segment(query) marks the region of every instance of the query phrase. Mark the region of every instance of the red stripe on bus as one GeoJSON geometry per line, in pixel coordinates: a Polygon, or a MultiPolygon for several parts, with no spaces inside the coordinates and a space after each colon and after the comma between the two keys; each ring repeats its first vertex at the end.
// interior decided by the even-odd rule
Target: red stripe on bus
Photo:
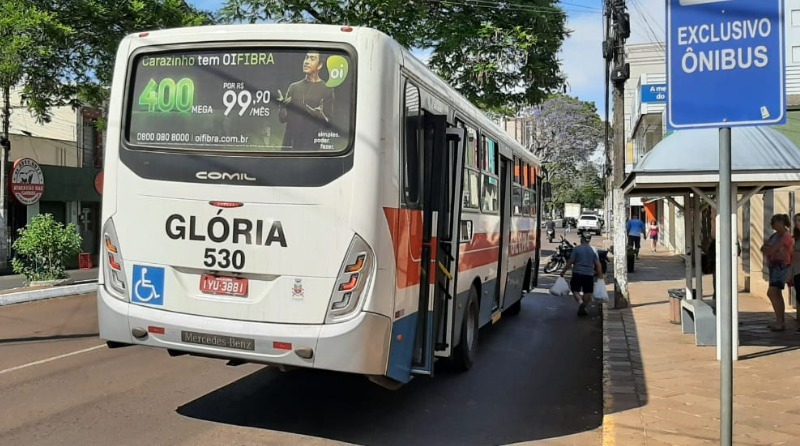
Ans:
{"type": "Polygon", "coordinates": [[[397,272],[397,288],[403,289],[420,283],[420,265],[422,250],[422,211],[416,210],[389,208],[384,208],[392,239],[397,272]]]}
{"type": "MultiPolygon", "coordinates": [[[[397,271],[397,289],[403,289],[421,284],[422,232],[423,228],[422,211],[416,210],[389,208],[384,209],[392,240],[393,248],[397,271]]],[[[499,260],[500,232],[476,233],[469,243],[462,244],[459,250],[459,264],[458,271],[462,272],[492,264],[497,264],[499,260]]],[[[535,251],[535,231],[513,231],[511,235],[509,246],[509,255],[513,257],[535,251]]],[[[431,252],[432,260],[436,258],[436,252],[437,242],[435,238],[431,241],[431,252]]],[[[434,275],[435,261],[431,260],[429,282],[433,282],[434,275]]]]}

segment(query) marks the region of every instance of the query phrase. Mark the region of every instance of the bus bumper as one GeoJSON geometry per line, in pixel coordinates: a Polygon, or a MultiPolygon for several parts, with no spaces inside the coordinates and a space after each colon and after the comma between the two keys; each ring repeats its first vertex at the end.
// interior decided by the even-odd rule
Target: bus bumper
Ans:
{"type": "Polygon", "coordinates": [[[342,323],[314,325],[282,324],[232,320],[171,312],[121,301],[113,297],[101,286],[98,291],[98,307],[100,338],[110,341],[155,347],[226,359],[238,359],[250,362],[313,368],[370,375],[384,375],[387,367],[389,343],[392,325],[388,317],[374,313],[362,312],[355,318],[342,323]],[[135,328],[147,333],[139,339],[133,335],[135,328]]]}

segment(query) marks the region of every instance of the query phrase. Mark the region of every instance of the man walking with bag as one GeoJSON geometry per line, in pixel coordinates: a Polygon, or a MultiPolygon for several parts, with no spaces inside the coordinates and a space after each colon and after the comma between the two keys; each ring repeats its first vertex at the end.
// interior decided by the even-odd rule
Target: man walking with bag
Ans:
{"type": "Polygon", "coordinates": [[[564,277],[565,273],[571,266],[573,270],[570,282],[570,288],[576,301],[580,303],[578,311],[578,316],[587,316],[586,308],[591,300],[595,284],[595,279],[603,278],[602,267],[598,257],[595,251],[589,244],[591,236],[582,232],[580,245],[575,247],[570,257],[560,275],[564,277]]]}

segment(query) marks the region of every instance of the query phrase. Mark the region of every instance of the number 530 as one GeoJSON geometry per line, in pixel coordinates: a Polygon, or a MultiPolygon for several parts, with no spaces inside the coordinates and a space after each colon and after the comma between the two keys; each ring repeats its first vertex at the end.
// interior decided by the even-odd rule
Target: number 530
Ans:
{"type": "Polygon", "coordinates": [[[204,259],[203,265],[210,268],[212,267],[227,268],[231,266],[235,269],[243,269],[245,262],[245,256],[242,250],[236,250],[232,251],[225,249],[205,248],[204,259]]]}

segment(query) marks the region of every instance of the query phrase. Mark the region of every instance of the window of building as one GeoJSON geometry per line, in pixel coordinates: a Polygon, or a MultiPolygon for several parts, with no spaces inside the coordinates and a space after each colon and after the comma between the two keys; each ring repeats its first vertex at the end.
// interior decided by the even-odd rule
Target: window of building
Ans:
{"type": "Polygon", "coordinates": [[[82,129],[82,167],[87,167],[102,168],[103,162],[103,156],[101,134],[97,128],[97,120],[84,118],[82,129]]]}
{"type": "Polygon", "coordinates": [[[791,13],[791,23],[793,27],[800,27],[800,9],[796,10],[792,10],[791,13]]]}
{"type": "Polygon", "coordinates": [[[792,59],[793,63],[800,63],[800,46],[793,46],[792,49],[792,59]]]}

